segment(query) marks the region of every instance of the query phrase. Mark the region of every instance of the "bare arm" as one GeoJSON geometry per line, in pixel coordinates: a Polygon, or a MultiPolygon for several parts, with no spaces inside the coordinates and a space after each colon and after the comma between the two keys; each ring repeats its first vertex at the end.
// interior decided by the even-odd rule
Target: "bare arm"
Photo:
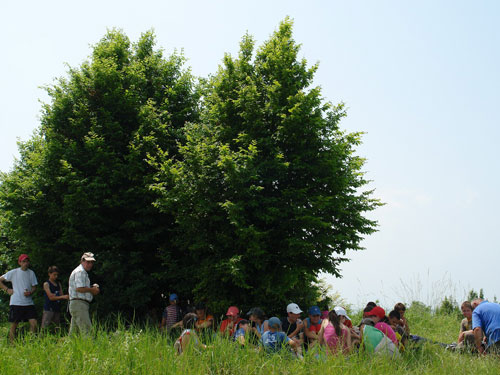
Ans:
{"type": "Polygon", "coordinates": [[[100,293],[100,291],[98,287],[96,286],[92,286],[94,287],[82,287],[76,288],[76,291],[80,293],[91,293],[92,295],[96,295],[100,293]]]}
{"type": "Polygon", "coordinates": [[[14,294],[13,293],[13,289],[9,288],[4,284],[5,279],[2,275],[0,278],[0,287],[4,290],[10,295],[14,294]]]}
{"type": "Polygon", "coordinates": [[[308,326],[307,321],[305,321],[304,324],[304,332],[307,337],[311,339],[316,340],[319,338],[317,333],[310,330],[308,326]]]}
{"type": "MultiPolygon", "coordinates": [[[[67,295],[58,296],[54,294],[50,291],[50,288],[48,282],[46,282],[43,284],[43,288],[48,297],[50,301],[55,301],[67,299],[67,295]]],[[[62,291],[62,288],[61,289],[62,291]]]]}
{"type": "Polygon", "coordinates": [[[483,331],[480,327],[477,327],[473,329],[474,335],[474,339],[477,350],[482,354],[484,353],[484,349],[481,344],[482,343],[483,331]]]}
{"type": "Polygon", "coordinates": [[[324,334],[325,327],[327,326],[328,322],[327,318],[326,320],[325,318],[322,322],[320,330],[318,334],[319,340],[320,345],[325,345],[324,334]]]}
{"type": "Polygon", "coordinates": [[[32,295],[36,291],[36,287],[35,285],[33,286],[32,287],[30,291],[26,291],[24,292],[24,296],[26,296],[27,297],[32,295]]]}
{"type": "Polygon", "coordinates": [[[347,327],[346,332],[347,332],[346,339],[346,344],[347,344],[345,349],[343,349],[343,350],[345,354],[349,353],[352,349],[351,344],[352,346],[351,337],[351,333],[349,329],[347,327]]]}
{"type": "Polygon", "coordinates": [[[197,328],[200,329],[208,328],[212,326],[213,324],[213,318],[211,318],[200,324],[197,324],[197,328]]]}
{"type": "Polygon", "coordinates": [[[304,323],[301,321],[297,320],[296,325],[296,329],[287,336],[292,339],[296,336],[297,336],[304,326],[304,323]]]}
{"type": "Polygon", "coordinates": [[[406,318],[404,317],[400,319],[402,320],[400,321],[402,321],[405,332],[409,335],[410,334],[410,330],[408,322],[406,318]]]}

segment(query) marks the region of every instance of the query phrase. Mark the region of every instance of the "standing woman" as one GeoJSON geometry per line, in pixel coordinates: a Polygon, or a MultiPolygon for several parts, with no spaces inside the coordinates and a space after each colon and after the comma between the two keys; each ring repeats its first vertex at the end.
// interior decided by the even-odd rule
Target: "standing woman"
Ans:
{"type": "Polygon", "coordinates": [[[57,266],[50,266],[48,269],[48,273],[49,279],[43,285],[45,293],[44,297],[45,301],[43,311],[41,328],[45,328],[52,323],[59,325],[60,321],[61,301],[70,299],[68,295],[64,295],[61,283],[58,280],[59,271],[57,266]]]}

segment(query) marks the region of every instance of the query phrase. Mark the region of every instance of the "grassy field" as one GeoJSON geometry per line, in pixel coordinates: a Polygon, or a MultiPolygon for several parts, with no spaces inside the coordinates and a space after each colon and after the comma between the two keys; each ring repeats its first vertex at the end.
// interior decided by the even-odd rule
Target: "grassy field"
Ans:
{"type": "MultiPolygon", "coordinates": [[[[369,358],[355,354],[347,358],[342,357],[319,359],[312,355],[306,355],[303,361],[294,359],[287,355],[265,355],[253,349],[239,349],[231,342],[218,338],[209,343],[210,347],[206,351],[200,352],[192,351],[179,357],[174,352],[172,339],[159,333],[154,329],[125,328],[121,326],[114,330],[98,328],[91,338],[78,337],[70,338],[63,335],[48,334],[35,336],[24,335],[12,346],[6,341],[8,325],[2,325],[0,329],[0,375],[23,374],[99,374],[246,374],[338,374],[500,374],[500,360],[492,357],[487,358],[447,351],[438,345],[428,344],[410,347],[399,360],[388,360],[381,358],[369,358]]],[[[458,316],[434,315],[427,311],[410,309],[407,314],[413,333],[441,342],[450,343],[456,340],[460,320],[458,316]]],[[[354,321],[360,320],[358,315],[354,321]]]]}

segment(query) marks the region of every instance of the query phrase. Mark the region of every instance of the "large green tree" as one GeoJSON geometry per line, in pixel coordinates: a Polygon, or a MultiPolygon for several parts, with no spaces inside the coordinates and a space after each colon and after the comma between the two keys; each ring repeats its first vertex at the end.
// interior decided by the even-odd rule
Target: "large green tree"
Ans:
{"type": "Polygon", "coordinates": [[[146,33],[133,45],[121,31],[111,30],[94,47],[90,59],[79,67],[69,69],[68,76],[47,89],[52,101],[44,106],[39,132],[29,141],[21,145],[21,157],[11,172],[3,175],[0,196],[3,223],[2,234],[4,253],[30,252],[40,278],[49,264],[57,264],[66,276],[76,266],[83,251],[92,251],[98,256],[93,279],[102,286],[103,296],[96,301],[100,312],[145,310],[154,297],[173,288],[161,278],[162,270],[159,253],[172,251],[169,235],[173,218],[167,213],[160,213],[152,204],[156,196],[148,187],[153,181],[154,170],[146,160],[160,149],[175,157],[183,135],[182,129],[186,121],[196,121],[198,101],[192,74],[183,68],[184,58],[176,53],[164,58],[163,52],[154,48],[154,35],[150,32],[146,33]]]}
{"type": "Polygon", "coordinates": [[[168,152],[150,159],[158,170],[157,181],[152,186],[161,196],[156,203],[159,208],[174,215],[177,224],[173,238],[182,256],[172,258],[172,252],[165,252],[164,257],[168,273],[174,277],[189,275],[184,284],[185,289],[192,290],[196,298],[206,300],[218,311],[235,302],[243,306],[263,305],[270,311],[283,308],[287,302],[313,303],[319,294],[315,284],[319,272],[328,272],[339,277],[339,263],[346,261],[345,254],[348,249],[359,250],[362,237],[375,231],[376,224],[364,215],[380,205],[367,188],[362,168],[364,160],[355,154],[355,148],[360,142],[360,133],[345,133],[338,125],[345,114],[343,106],[325,103],[318,87],[311,87],[317,66],[308,67],[306,61],[298,57],[300,46],[292,39],[292,22],[288,19],[281,23],[278,30],[254,53],[254,41],[248,34],[242,39],[238,59],[226,55],[217,73],[205,83],[200,122],[185,126],[187,142],[179,149],[181,157],[173,160],[168,152]]]}

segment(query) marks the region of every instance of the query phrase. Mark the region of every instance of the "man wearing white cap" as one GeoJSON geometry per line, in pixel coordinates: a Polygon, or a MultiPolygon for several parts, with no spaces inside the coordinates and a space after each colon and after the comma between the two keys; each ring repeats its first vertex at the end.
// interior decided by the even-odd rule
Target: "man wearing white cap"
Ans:
{"type": "Polygon", "coordinates": [[[69,333],[70,335],[74,333],[78,330],[82,333],[87,334],[91,328],[91,323],[89,313],[89,305],[95,295],[99,294],[100,290],[98,284],[90,285],[90,280],[87,273],[92,269],[95,261],[94,254],[90,252],[85,252],[81,258],[81,264],[73,270],[70,276],[69,283],[69,310],[72,318],[69,333]]]}
{"type": "Polygon", "coordinates": [[[303,323],[299,316],[303,312],[296,303],[290,303],[287,307],[287,316],[281,320],[282,325],[282,329],[289,338],[293,340],[299,345],[301,345],[303,340],[300,335],[303,329],[303,323]]]}

